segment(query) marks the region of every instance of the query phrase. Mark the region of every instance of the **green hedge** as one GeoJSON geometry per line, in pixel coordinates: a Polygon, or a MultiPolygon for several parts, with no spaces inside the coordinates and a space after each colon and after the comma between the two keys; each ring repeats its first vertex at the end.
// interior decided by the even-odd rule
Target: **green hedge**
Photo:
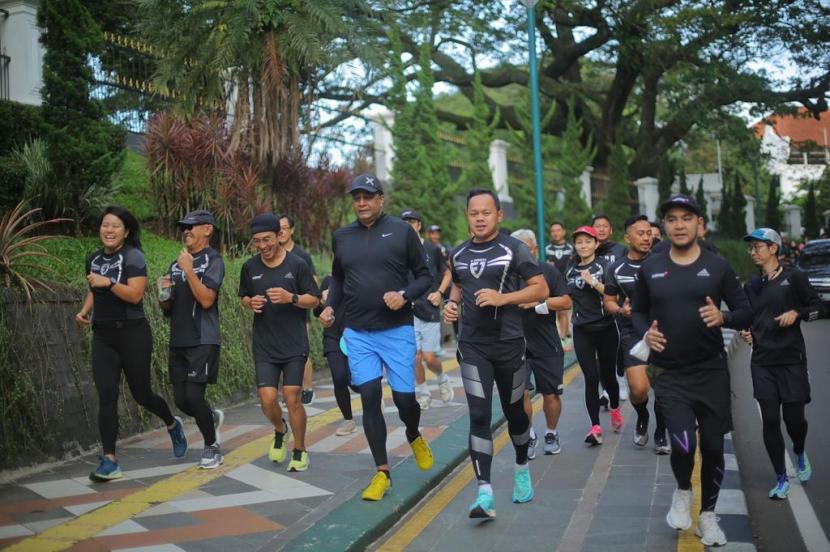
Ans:
{"type": "Polygon", "coordinates": [[[35,137],[42,136],[44,131],[44,124],[41,107],[37,106],[31,106],[4,100],[0,100],[0,156],[8,155],[14,149],[21,146],[26,142],[35,137]]]}
{"type": "Polygon", "coordinates": [[[739,276],[742,281],[746,281],[749,277],[756,273],[756,270],[747,251],[747,244],[741,240],[727,239],[715,239],[714,242],[720,251],[722,255],[729,263],[739,276]]]}

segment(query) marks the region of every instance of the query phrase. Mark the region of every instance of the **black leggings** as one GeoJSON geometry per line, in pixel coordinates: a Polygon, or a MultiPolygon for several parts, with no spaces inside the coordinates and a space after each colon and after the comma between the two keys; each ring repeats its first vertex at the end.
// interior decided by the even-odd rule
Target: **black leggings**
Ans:
{"type": "Polygon", "coordinates": [[[758,399],[761,411],[763,427],[763,440],[776,474],[780,476],[786,474],[785,459],[785,444],[781,429],[781,413],[783,409],[783,418],[787,431],[793,442],[795,454],[799,455],[804,452],[808,423],[805,417],[805,402],[797,402],[779,403],[779,401],[766,399],[758,399]]]}
{"type": "Polygon", "coordinates": [[[99,401],[98,425],[104,454],[115,454],[115,447],[118,433],[118,400],[121,375],[123,371],[132,396],[137,403],[163,420],[167,427],[175,423],[171,411],[164,399],[152,391],[150,371],[152,348],[152,337],[149,325],[146,320],[127,322],[125,328],[98,324],[94,328],[92,344],[92,370],[99,401]]]}
{"type": "Polygon", "coordinates": [[[325,354],[330,370],[332,377],[336,402],[344,419],[349,421],[353,418],[351,406],[351,399],[349,390],[350,380],[350,370],[347,357],[340,351],[332,351],[325,354]]]}
{"type": "Polygon", "coordinates": [[[530,422],[524,409],[523,402],[528,370],[524,357],[524,342],[508,341],[489,344],[459,343],[458,355],[470,417],[469,447],[471,460],[479,483],[490,483],[493,448],[491,425],[493,389],[494,381],[498,390],[500,402],[508,424],[508,430],[514,446],[517,464],[522,465],[526,463],[530,431],[530,422]]]}
{"type": "Polygon", "coordinates": [[[599,388],[600,380],[609,396],[611,408],[619,408],[619,385],[616,378],[617,351],[619,347],[619,335],[614,325],[598,330],[586,330],[579,326],[573,326],[573,342],[576,356],[585,379],[585,402],[592,425],[599,425],[599,388]]]}
{"type": "Polygon", "coordinates": [[[213,411],[205,397],[207,382],[173,381],[174,398],[176,406],[187,415],[193,417],[203,437],[205,446],[216,444],[216,435],[213,417],[213,411]]]}
{"type": "MultiPolygon", "coordinates": [[[[387,432],[383,409],[381,378],[376,378],[359,386],[359,390],[363,407],[363,421],[364,431],[376,466],[382,466],[388,464],[386,445],[387,439],[387,432]]],[[[393,400],[398,410],[399,417],[406,427],[406,437],[410,443],[420,436],[419,427],[421,411],[414,392],[410,393],[392,391],[393,400]]]]}

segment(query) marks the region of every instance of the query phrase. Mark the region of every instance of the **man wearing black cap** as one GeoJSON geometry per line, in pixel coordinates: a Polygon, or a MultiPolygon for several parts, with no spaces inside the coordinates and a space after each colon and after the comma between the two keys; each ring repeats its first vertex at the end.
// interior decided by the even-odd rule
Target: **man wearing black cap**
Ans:
{"type": "MultiPolygon", "coordinates": [[[[624,224],[626,241],[629,247],[628,253],[610,266],[605,276],[604,302],[606,310],[615,315],[616,321],[620,336],[619,362],[623,367],[629,384],[631,403],[638,415],[633,443],[638,446],[645,446],[648,441],[648,432],[649,414],[647,408],[650,385],[646,372],[647,364],[630,354],[630,350],[642,337],[636,334],[631,319],[631,299],[634,292],[636,276],[642,262],[649,253],[652,243],[651,225],[645,215],[635,215],[628,218],[624,224]]],[[[662,455],[671,452],[667,440],[662,414],[655,406],[656,422],[655,436],[655,453],[662,455]]]]}
{"type": "Polygon", "coordinates": [[[263,412],[273,425],[275,433],[268,455],[271,461],[279,463],[285,459],[287,451],[288,429],[277,399],[280,375],[283,381],[283,393],[294,438],[294,446],[288,471],[306,471],[310,465],[305,445],[306,413],[301,400],[304,367],[309,354],[309,350],[305,310],[317,307],[319,292],[308,264],[299,257],[283,248],[279,241],[280,219],[271,212],[255,216],[251,222],[252,243],[260,253],[246,262],[241,269],[239,294],[243,306],[254,312],[253,333],[253,350],[258,394],[263,412]]]}
{"type": "Polygon", "coordinates": [[[411,303],[428,290],[432,280],[425,259],[424,249],[416,232],[399,218],[385,215],[383,188],[377,177],[365,174],[356,177],[349,188],[357,221],[334,232],[333,240],[332,280],[327,305],[319,317],[324,327],[333,324],[333,314],[342,301],[345,305],[346,326],[343,335],[348,352],[352,386],[358,386],[363,406],[363,420],[364,430],[378,471],[362,495],[364,500],[380,501],[391,487],[386,448],[387,431],[382,409],[382,392],[381,381],[384,365],[395,405],[406,428],[406,435],[420,469],[430,469],[433,463],[431,449],[419,432],[420,408],[416,399],[413,361],[416,351],[411,303]],[[414,280],[408,281],[409,273],[414,274],[414,280]]]}
{"type": "Polygon", "coordinates": [[[173,288],[170,299],[159,304],[171,321],[169,363],[170,380],[173,385],[175,403],[181,411],[194,418],[203,438],[205,445],[199,468],[216,469],[224,462],[219,446],[219,430],[225,417],[221,410],[212,410],[205,398],[207,384],[217,383],[221,342],[218,305],[218,293],[224,277],[225,269],[221,255],[208,245],[216,223],[213,213],[203,210],[190,212],[177,224],[183,234],[184,248],[169,270],[169,276],[164,279],[166,285],[173,288]]]}
{"type": "MultiPolygon", "coordinates": [[[[454,391],[448,376],[444,372],[438,356],[442,350],[439,306],[445,289],[440,289],[442,285],[449,286],[449,282],[443,284],[446,265],[442,252],[434,243],[422,241],[426,255],[426,261],[432,277],[432,282],[428,292],[413,302],[415,332],[416,336],[416,387],[420,409],[427,410],[431,405],[432,400],[426,381],[424,365],[437,376],[441,398],[446,405],[454,398],[454,391]]],[[[406,209],[401,214],[401,218],[409,224],[420,235],[422,224],[421,216],[413,209],[406,209]]]]}
{"type": "Polygon", "coordinates": [[[444,257],[445,261],[448,259],[449,252],[449,248],[441,241],[441,235],[442,231],[440,226],[436,224],[429,225],[427,232],[427,237],[430,242],[439,248],[441,252],[444,257]]]}
{"type": "Polygon", "coordinates": [[[645,344],[651,349],[650,360],[657,374],[653,382],[657,402],[664,415],[671,442],[671,465],[678,487],[674,492],[671,508],[666,518],[670,527],[681,530],[690,528],[692,522],[690,511],[693,495],[691,483],[696,445],[696,425],[700,434],[702,505],[696,532],[705,546],[722,545],[727,541],[715,515],[715,508],[724,473],[724,434],[731,430],[729,373],[720,328],[744,329],[751,323],[752,311],[735,273],[723,258],[700,247],[697,241],[700,208],[693,198],[678,193],[663,203],[660,210],[670,247],[666,254],[652,255],[643,262],[637,276],[632,304],[633,320],[638,335],[644,335],[645,344]],[[719,306],[723,300],[731,310],[722,313],[719,306]]]}

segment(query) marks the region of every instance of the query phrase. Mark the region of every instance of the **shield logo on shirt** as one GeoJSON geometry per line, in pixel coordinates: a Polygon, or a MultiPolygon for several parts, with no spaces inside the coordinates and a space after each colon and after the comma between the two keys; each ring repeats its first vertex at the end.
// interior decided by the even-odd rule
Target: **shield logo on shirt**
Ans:
{"type": "Polygon", "coordinates": [[[470,271],[473,276],[478,279],[482,274],[487,262],[485,258],[477,258],[470,261],[469,265],[470,271]]]}
{"type": "Polygon", "coordinates": [[[110,264],[109,263],[105,263],[101,266],[100,270],[101,270],[100,274],[105,275],[109,272],[110,266],[110,264]]]}

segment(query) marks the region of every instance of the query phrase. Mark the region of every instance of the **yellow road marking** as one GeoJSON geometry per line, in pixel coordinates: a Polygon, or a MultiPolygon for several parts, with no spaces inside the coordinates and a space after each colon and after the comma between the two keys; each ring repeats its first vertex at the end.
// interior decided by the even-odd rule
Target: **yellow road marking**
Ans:
{"type": "Polygon", "coordinates": [[[700,441],[698,437],[698,447],[696,448],[695,455],[694,467],[692,475],[693,501],[690,513],[693,518],[693,523],[690,528],[679,533],[677,543],[677,552],[704,552],[704,547],[699,538],[695,534],[694,529],[701,506],[702,501],[700,479],[701,461],[700,449],[699,445],[700,441]]]}
{"type": "MultiPolygon", "coordinates": [[[[249,463],[264,455],[270,445],[272,436],[268,435],[240,446],[226,455],[224,464],[220,468],[213,470],[201,470],[194,467],[161,480],[146,488],[121,498],[93,511],[48,529],[36,535],[18,542],[5,550],[16,551],[56,552],[67,549],[82,541],[93,537],[100,532],[119,524],[158,504],[170,501],[178,496],[197,489],[236,468],[249,463]]],[[[308,420],[307,434],[340,419],[341,415],[338,408],[334,407],[308,420]]],[[[447,359],[442,364],[444,371],[450,371],[457,369],[458,365],[455,359],[447,359]]],[[[362,406],[359,398],[352,401],[353,412],[361,411],[362,406]]],[[[384,397],[392,396],[387,387],[384,387],[384,397]]]]}
{"type": "MultiPolygon", "coordinates": [[[[449,504],[474,478],[474,471],[469,460],[466,460],[463,468],[459,471],[437,492],[423,504],[419,505],[417,512],[409,519],[386,541],[378,548],[379,552],[390,552],[402,550],[411,544],[418,536],[449,504]]],[[[494,440],[494,457],[509,443],[509,434],[504,428],[494,440]]],[[[579,366],[573,366],[566,371],[563,377],[563,384],[566,388],[575,379],[579,372],[579,366]]],[[[534,417],[542,408],[542,400],[541,395],[537,395],[533,402],[533,411],[534,417]]]]}

